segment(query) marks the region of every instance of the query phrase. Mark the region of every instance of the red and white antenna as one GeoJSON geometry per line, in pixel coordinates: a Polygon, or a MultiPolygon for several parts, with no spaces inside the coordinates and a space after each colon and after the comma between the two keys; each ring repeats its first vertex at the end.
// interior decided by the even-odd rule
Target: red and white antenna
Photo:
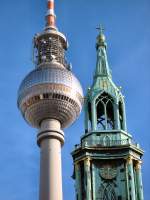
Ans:
{"type": "Polygon", "coordinates": [[[46,28],[56,28],[55,22],[56,20],[56,16],[54,10],[54,0],[47,0],[47,7],[46,22],[46,28]]]}

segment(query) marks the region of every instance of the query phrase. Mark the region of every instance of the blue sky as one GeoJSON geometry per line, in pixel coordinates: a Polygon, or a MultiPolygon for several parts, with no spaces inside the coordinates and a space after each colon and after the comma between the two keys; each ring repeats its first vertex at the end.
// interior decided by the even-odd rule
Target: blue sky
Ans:
{"type": "MultiPolygon", "coordinates": [[[[73,67],[73,71],[81,82],[85,92],[87,88],[91,85],[96,61],[95,43],[97,32],[95,28],[100,24],[104,26],[107,39],[108,49],[107,48],[109,64],[113,73],[113,79],[118,86],[122,86],[126,101],[127,121],[128,130],[133,136],[135,140],[141,144],[145,151],[143,169],[143,176],[145,200],[150,200],[149,183],[150,175],[149,171],[150,159],[150,135],[149,131],[150,117],[150,54],[150,0],[87,0],[56,0],[56,5],[57,23],[59,30],[65,33],[70,43],[70,47],[67,53],[68,61],[72,63],[73,67]]],[[[33,69],[32,58],[32,39],[35,33],[42,31],[44,26],[45,0],[7,0],[0,0],[0,58],[1,62],[0,69],[0,103],[1,107],[0,114],[0,177],[0,195],[2,200],[34,200],[38,199],[39,163],[39,149],[36,144],[36,130],[28,126],[19,113],[16,103],[18,86],[27,73],[33,69]]],[[[63,174],[63,180],[64,200],[74,199],[74,183],[71,177],[73,170],[72,159],[70,153],[74,149],[74,144],[79,143],[80,137],[84,133],[83,121],[83,112],[79,119],[69,128],[65,130],[66,142],[62,152],[63,174]]]]}

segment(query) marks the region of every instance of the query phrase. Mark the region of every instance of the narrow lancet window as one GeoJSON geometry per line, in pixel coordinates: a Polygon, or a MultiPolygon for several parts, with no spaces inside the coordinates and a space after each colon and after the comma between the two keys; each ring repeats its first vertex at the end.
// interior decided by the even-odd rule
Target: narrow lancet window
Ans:
{"type": "Polygon", "coordinates": [[[92,115],[91,108],[91,104],[92,103],[88,102],[88,131],[91,130],[92,126],[92,122],[91,124],[92,120],[92,115]]]}
{"type": "Polygon", "coordinates": [[[123,129],[123,106],[121,100],[119,103],[119,117],[120,125],[120,129],[123,129]]]}

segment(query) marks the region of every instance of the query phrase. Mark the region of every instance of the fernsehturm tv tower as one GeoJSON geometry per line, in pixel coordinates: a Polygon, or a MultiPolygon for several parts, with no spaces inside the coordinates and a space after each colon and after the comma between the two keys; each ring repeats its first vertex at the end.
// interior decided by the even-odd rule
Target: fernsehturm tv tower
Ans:
{"type": "Polygon", "coordinates": [[[65,50],[67,50],[68,44],[65,36],[59,32],[55,24],[56,17],[54,11],[54,0],[48,0],[47,3],[46,26],[43,32],[34,36],[34,47],[35,69],[29,73],[21,83],[18,93],[18,106],[25,120],[34,127],[39,129],[37,137],[37,143],[41,149],[40,172],[40,200],[62,200],[62,185],[61,162],[61,147],[64,143],[64,134],[62,130],[63,128],[67,127],[74,122],[79,115],[82,107],[83,95],[82,89],[80,84],[76,77],[72,73],[70,68],[65,59],[65,50]]]}

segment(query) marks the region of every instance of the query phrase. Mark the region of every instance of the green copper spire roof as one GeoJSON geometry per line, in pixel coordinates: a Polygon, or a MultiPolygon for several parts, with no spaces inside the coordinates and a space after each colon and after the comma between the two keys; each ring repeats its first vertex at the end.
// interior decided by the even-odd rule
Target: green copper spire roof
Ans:
{"type": "Polygon", "coordinates": [[[94,79],[96,79],[98,77],[110,77],[111,79],[111,74],[107,59],[106,49],[107,45],[105,41],[105,35],[103,34],[103,30],[102,28],[98,28],[100,31],[98,36],[97,37],[96,50],[97,48],[97,61],[95,74],[94,79]]]}
{"type": "Polygon", "coordinates": [[[113,96],[117,96],[119,91],[118,87],[116,86],[112,80],[112,77],[110,68],[108,62],[106,49],[107,49],[106,39],[102,28],[97,28],[99,29],[99,33],[97,37],[96,46],[97,54],[96,69],[94,74],[93,83],[90,91],[88,92],[95,93],[96,90],[99,94],[100,91],[104,91],[108,93],[113,96]]]}

